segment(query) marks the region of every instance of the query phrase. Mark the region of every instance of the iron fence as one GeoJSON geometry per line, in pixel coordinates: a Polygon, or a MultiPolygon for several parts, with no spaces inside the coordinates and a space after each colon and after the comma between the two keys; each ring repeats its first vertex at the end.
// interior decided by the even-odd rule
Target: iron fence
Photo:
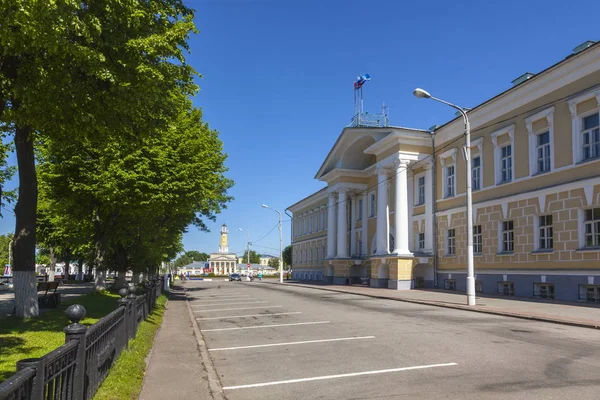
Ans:
{"type": "Polygon", "coordinates": [[[64,329],[66,336],[65,344],[41,357],[22,360],[17,363],[17,372],[0,384],[0,400],[86,400],[92,398],[108,374],[114,363],[131,338],[135,337],[138,325],[148,317],[156,305],[156,301],[162,292],[163,281],[158,278],[145,285],[144,293],[136,296],[136,288],[132,286],[118,290],[121,298],[118,302],[118,308],[89,327],[78,323],[87,313],[82,305],[72,305],[64,312],[72,323],[64,329]]]}

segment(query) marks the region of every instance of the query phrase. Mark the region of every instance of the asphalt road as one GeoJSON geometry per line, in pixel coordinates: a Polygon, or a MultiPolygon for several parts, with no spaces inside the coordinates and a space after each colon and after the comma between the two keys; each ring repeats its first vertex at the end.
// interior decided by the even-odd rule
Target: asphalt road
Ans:
{"type": "Polygon", "coordinates": [[[507,399],[600,399],[600,331],[406,303],[312,289],[255,282],[190,282],[186,283],[188,297],[227,399],[507,399]]]}

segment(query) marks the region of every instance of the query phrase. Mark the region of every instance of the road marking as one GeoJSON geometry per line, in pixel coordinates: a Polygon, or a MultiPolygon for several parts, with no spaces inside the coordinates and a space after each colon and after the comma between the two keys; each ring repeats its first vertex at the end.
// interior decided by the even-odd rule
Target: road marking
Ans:
{"type": "Polygon", "coordinates": [[[220,319],[239,318],[260,317],[267,317],[281,315],[300,314],[303,312],[286,312],[284,313],[279,313],[263,314],[249,315],[231,316],[213,317],[209,317],[197,318],[197,320],[215,320],[220,319]]]}
{"type": "Polygon", "coordinates": [[[201,330],[201,332],[211,332],[224,331],[237,330],[250,329],[271,328],[276,327],[295,326],[302,325],[323,324],[330,323],[330,321],[317,321],[313,322],[303,322],[299,323],[281,324],[267,325],[253,326],[241,327],[227,328],[209,329],[201,330]]]}
{"type": "Polygon", "coordinates": [[[292,342],[280,343],[276,343],[257,345],[243,346],[224,348],[219,348],[209,349],[209,351],[222,351],[242,349],[257,348],[265,347],[282,346],[302,344],[317,343],[339,341],[357,340],[368,339],[372,339],[376,336],[366,336],[364,337],[350,337],[342,338],[326,339],[306,341],[292,342]]]}
{"type": "Polygon", "coordinates": [[[253,296],[247,295],[224,295],[222,296],[211,296],[195,297],[189,296],[192,298],[202,300],[217,300],[225,298],[251,297],[253,296]]]}
{"type": "Polygon", "coordinates": [[[206,300],[198,300],[198,303],[213,303],[230,301],[251,301],[258,300],[252,297],[233,297],[231,298],[214,299],[206,300]]]}
{"type": "Polygon", "coordinates": [[[281,381],[277,381],[253,384],[235,386],[223,387],[223,390],[231,390],[249,388],[260,387],[284,384],[304,382],[321,380],[334,379],[367,375],[368,375],[415,370],[420,369],[455,366],[459,364],[455,363],[447,363],[445,364],[438,364],[407,367],[391,369],[378,370],[344,374],[313,377],[281,381]]]}
{"type": "Polygon", "coordinates": [[[225,302],[213,304],[196,304],[191,306],[195,308],[202,307],[206,309],[210,309],[207,307],[226,306],[246,305],[251,304],[261,304],[268,303],[268,301],[257,301],[241,302],[235,301],[237,302],[225,302]]]}
{"type": "Polygon", "coordinates": [[[254,309],[271,308],[281,308],[284,306],[259,306],[255,307],[248,307],[236,308],[216,309],[212,310],[212,309],[200,310],[196,310],[193,312],[212,312],[221,311],[240,310],[254,309]]]}

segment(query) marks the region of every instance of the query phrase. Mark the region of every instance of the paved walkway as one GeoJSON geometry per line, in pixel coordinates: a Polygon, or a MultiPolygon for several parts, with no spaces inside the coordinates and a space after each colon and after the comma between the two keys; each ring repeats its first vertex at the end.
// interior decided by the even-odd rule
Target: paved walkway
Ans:
{"type": "MultiPolygon", "coordinates": [[[[420,290],[400,291],[389,289],[374,288],[363,286],[326,285],[299,281],[284,281],[286,285],[300,286],[336,292],[349,293],[377,298],[389,299],[414,303],[493,314],[577,326],[600,329],[600,305],[585,303],[564,302],[513,297],[509,299],[501,297],[477,296],[477,306],[466,306],[466,295],[462,293],[453,293],[442,290],[420,290]]],[[[262,281],[269,284],[280,284],[275,282],[262,281]]]]}
{"type": "Polygon", "coordinates": [[[212,394],[210,388],[209,374],[204,366],[202,353],[205,348],[203,341],[198,341],[196,336],[201,334],[193,322],[193,317],[188,309],[185,293],[181,287],[176,287],[169,297],[163,319],[162,325],[154,341],[153,347],[148,360],[148,364],[141,393],[139,400],[188,399],[210,399],[221,398],[212,394]]]}
{"type": "MultiPolygon", "coordinates": [[[[94,283],[82,283],[80,284],[61,284],[56,292],[61,294],[61,300],[79,296],[90,293],[94,290],[94,283]]],[[[14,306],[14,292],[12,291],[0,291],[0,318],[8,316],[12,313],[14,306]]],[[[49,309],[41,309],[42,312],[49,309]]]]}

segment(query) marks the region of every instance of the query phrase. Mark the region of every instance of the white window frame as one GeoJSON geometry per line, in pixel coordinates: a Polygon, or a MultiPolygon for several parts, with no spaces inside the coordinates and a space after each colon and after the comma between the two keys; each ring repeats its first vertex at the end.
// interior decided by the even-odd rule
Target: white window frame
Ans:
{"type": "MultiPolygon", "coordinates": [[[[474,183],[474,173],[475,168],[472,166],[471,174],[472,178],[471,187],[472,185],[472,190],[481,190],[483,187],[483,136],[471,141],[471,161],[478,157],[480,160],[478,180],[479,182],[479,188],[476,189],[474,183]],[[477,148],[477,153],[474,153],[474,148],[477,148]]],[[[463,151],[463,159],[465,154],[463,151]]]]}
{"type": "Polygon", "coordinates": [[[361,221],[362,219],[362,213],[363,203],[366,199],[365,198],[366,196],[362,195],[356,202],[356,207],[357,207],[355,215],[357,216],[356,221],[361,221]]]}
{"type": "Polygon", "coordinates": [[[583,118],[584,118],[595,113],[600,113],[600,106],[587,112],[579,114],[577,112],[577,105],[595,97],[599,106],[600,104],[600,89],[594,89],[596,90],[591,90],[575,97],[571,99],[567,102],[569,107],[572,119],[572,142],[573,152],[572,156],[574,165],[583,161],[583,149],[582,134],[581,134],[583,123],[583,118]]]}
{"type": "MultiPolygon", "coordinates": [[[[555,169],[554,144],[554,120],[555,106],[552,106],[526,118],[525,117],[525,122],[528,134],[529,148],[529,174],[530,176],[551,171],[555,169]],[[538,158],[537,154],[538,146],[538,135],[548,132],[549,136],[550,162],[550,169],[548,170],[540,171],[538,167],[538,158]],[[540,130],[534,131],[533,126],[534,123],[543,119],[547,119],[547,127],[540,130]]],[[[514,154],[514,145],[513,147],[513,156],[514,154]]]]}
{"type": "Polygon", "coordinates": [[[581,249],[600,249],[600,238],[595,245],[588,246],[586,242],[586,227],[588,224],[592,226],[593,235],[597,235],[600,234],[600,228],[596,229],[594,222],[600,221],[600,219],[590,221],[586,221],[585,218],[586,211],[600,208],[600,206],[593,207],[588,207],[580,210],[579,215],[579,244],[581,249]]]}
{"type": "Polygon", "coordinates": [[[554,243],[554,235],[553,237],[554,232],[553,230],[554,218],[552,213],[546,213],[546,214],[534,216],[534,250],[543,252],[546,251],[553,251],[553,246],[548,248],[549,247],[541,247],[540,245],[541,235],[541,231],[544,230],[546,237],[546,243],[548,240],[548,231],[552,231],[552,246],[554,243]],[[549,216],[552,217],[552,225],[548,225],[544,226],[541,225],[541,218],[549,216]]]}
{"type": "Polygon", "coordinates": [[[472,180],[471,184],[472,188],[474,191],[483,189],[482,188],[482,160],[481,155],[478,154],[472,157],[472,169],[471,174],[472,180]],[[474,165],[473,167],[473,162],[477,157],[479,160],[479,166],[475,167],[474,165]],[[475,185],[475,182],[477,182],[477,185],[475,185]]]}
{"type": "Polygon", "coordinates": [[[422,171],[421,173],[414,175],[414,206],[420,206],[425,204],[425,200],[427,195],[427,188],[426,173],[422,171]],[[421,202],[420,193],[421,187],[419,184],[420,179],[423,179],[423,197],[421,202]]]}
{"type": "Polygon", "coordinates": [[[515,162],[516,157],[515,152],[514,139],[515,123],[495,131],[490,134],[494,148],[495,180],[495,184],[497,185],[514,181],[515,177],[515,162]],[[508,145],[511,145],[511,179],[507,181],[502,181],[501,157],[502,149],[508,145]],[[508,144],[498,146],[498,137],[506,134],[509,135],[510,140],[508,144]]]}
{"type": "Polygon", "coordinates": [[[444,174],[444,198],[451,198],[456,196],[456,164],[452,164],[444,167],[443,176],[444,174]],[[451,170],[452,174],[449,174],[451,170]]]}
{"type": "Polygon", "coordinates": [[[457,176],[456,159],[457,149],[453,148],[439,155],[440,162],[442,166],[443,170],[443,185],[442,183],[443,191],[443,199],[456,197],[457,187],[457,176]],[[449,196],[447,183],[448,181],[448,167],[453,167],[454,176],[453,183],[453,193],[449,196]]]}
{"type": "Polygon", "coordinates": [[[375,218],[377,214],[377,200],[375,191],[371,191],[368,195],[368,218],[375,218]]]}
{"type": "Polygon", "coordinates": [[[483,232],[482,225],[474,225],[473,228],[473,253],[477,255],[482,254],[483,252],[483,232]],[[477,251],[477,245],[481,246],[481,251],[477,251]],[[475,231],[478,226],[480,230],[477,234],[475,231]],[[476,240],[478,237],[479,241],[476,240]]]}
{"type": "MultiPolygon", "coordinates": [[[[498,223],[498,249],[499,249],[498,253],[502,254],[507,253],[507,254],[514,253],[515,236],[514,231],[515,231],[514,226],[515,228],[514,220],[499,220],[498,223]],[[512,250],[510,250],[505,247],[504,235],[505,231],[506,233],[512,232],[512,250]],[[512,230],[504,230],[504,223],[508,223],[512,221],[512,230]]],[[[509,242],[511,241],[507,241],[507,243],[509,242]]]]}
{"type": "Polygon", "coordinates": [[[450,228],[446,230],[446,256],[455,256],[456,254],[456,229],[454,228],[450,228]],[[452,236],[450,236],[451,231],[452,232],[452,236]]]}

